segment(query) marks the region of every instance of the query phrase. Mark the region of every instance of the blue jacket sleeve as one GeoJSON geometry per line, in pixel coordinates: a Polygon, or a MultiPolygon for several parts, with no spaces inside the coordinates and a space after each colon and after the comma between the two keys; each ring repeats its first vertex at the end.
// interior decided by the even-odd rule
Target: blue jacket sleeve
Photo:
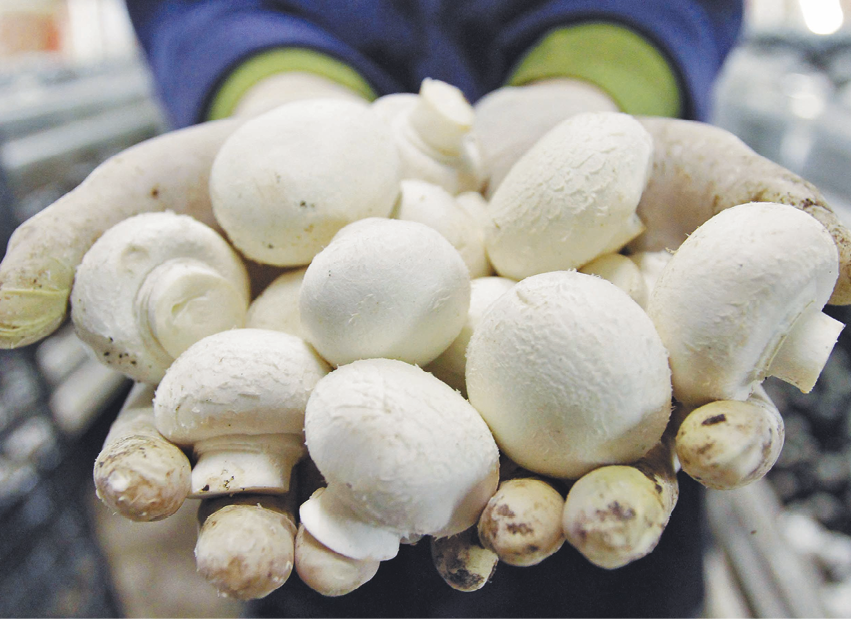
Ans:
{"type": "Polygon", "coordinates": [[[392,92],[402,87],[356,48],[346,43],[331,32],[300,16],[271,8],[256,0],[209,0],[201,2],[182,0],[127,0],[128,10],[139,40],[145,52],[156,83],[157,91],[174,125],[180,127],[204,121],[208,104],[217,87],[233,68],[252,55],[273,48],[304,48],[320,52],[340,60],[352,67],[378,92],[392,92]]]}

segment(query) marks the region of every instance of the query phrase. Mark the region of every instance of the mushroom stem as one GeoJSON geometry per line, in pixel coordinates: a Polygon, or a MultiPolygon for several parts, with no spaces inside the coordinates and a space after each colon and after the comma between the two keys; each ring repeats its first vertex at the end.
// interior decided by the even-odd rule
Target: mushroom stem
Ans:
{"type": "Polygon", "coordinates": [[[667,435],[643,458],[632,465],[616,465],[599,468],[583,476],[572,487],[566,499],[562,522],[566,540],[595,565],[608,569],[621,567],[650,553],[656,546],[678,499],[678,486],[674,465],[672,436],[667,435]]]}
{"type": "Polygon", "coordinates": [[[767,375],[776,377],[795,386],[804,393],[809,393],[814,386],[832,351],[844,324],[819,311],[811,311],[801,314],[779,346],[767,369],[767,375]]]}
{"type": "Polygon", "coordinates": [[[678,457],[684,471],[691,477],[707,487],[720,490],[734,489],[746,485],[763,477],[775,463],[782,449],[785,434],[783,420],[779,412],[762,388],[758,387],[747,401],[717,401],[697,408],[690,412],[681,425],[676,437],[676,448],[678,457]]]}
{"type": "Polygon", "coordinates": [[[201,525],[195,549],[196,566],[199,573],[223,595],[243,600],[262,598],[283,585],[291,574],[294,563],[294,541],[296,530],[292,504],[288,497],[247,495],[203,501],[197,516],[201,525]]]}
{"type": "Polygon", "coordinates": [[[461,154],[463,141],[472,129],[474,117],[473,109],[458,89],[444,82],[427,78],[423,81],[417,102],[410,114],[410,123],[421,140],[444,155],[457,156],[461,154]]]}
{"type": "Polygon", "coordinates": [[[194,450],[197,461],[192,471],[191,496],[195,498],[247,491],[257,491],[267,493],[283,493],[289,491],[289,481],[293,467],[306,453],[302,437],[296,434],[274,434],[240,435],[236,434],[204,439],[195,443],[194,450]]]}
{"type": "Polygon", "coordinates": [[[98,497],[111,508],[127,518],[136,521],[153,521],[160,520],[175,513],[183,503],[190,490],[190,464],[188,458],[179,448],[162,437],[155,427],[152,401],[153,387],[138,382],[131,391],[124,405],[112,425],[103,447],[95,462],[93,475],[98,497]]]}
{"type": "Polygon", "coordinates": [[[307,586],[324,596],[336,597],[348,594],[372,579],[380,565],[380,561],[371,559],[353,559],[330,550],[307,531],[301,524],[296,537],[295,552],[295,565],[298,576],[307,586]]]}
{"type": "Polygon", "coordinates": [[[244,296],[222,274],[199,260],[179,258],[164,263],[153,269],[142,284],[137,297],[138,314],[142,325],[171,357],[175,358],[197,341],[209,335],[242,326],[245,320],[246,308],[244,296]]]}
{"type": "Polygon", "coordinates": [[[434,564],[438,572],[447,584],[455,590],[466,592],[470,592],[478,590],[485,586],[496,569],[499,559],[496,553],[483,547],[479,539],[476,527],[472,527],[462,532],[452,536],[431,539],[431,553],[434,564]]]}
{"type": "Polygon", "coordinates": [[[482,545],[497,554],[500,560],[510,565],[519,566],[536,565],[559,550],[565,541],[560,522],[565,500],[548,482],[534,478],[520,478],[503,481],[484,509],[478,522],[478,532],[482,545]]]}

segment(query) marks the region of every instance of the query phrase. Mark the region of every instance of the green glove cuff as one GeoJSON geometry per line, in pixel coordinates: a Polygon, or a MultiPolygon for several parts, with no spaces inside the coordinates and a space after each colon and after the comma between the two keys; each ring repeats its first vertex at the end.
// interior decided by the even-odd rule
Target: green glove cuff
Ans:
{"type": "Polygon", "coordinates": [[[302,48],[280,48],[262,52],[247,59],[228,75],[215,94],[209,107],[208,120],[215,120],[231,116],[237,105],[248,90],[261,81],[273,75],[284,72],[303,72],[315,74],[340,84],[369,100],[375,99],[377,95],[365,79],[349,66],[333,57],[310,49],[302,48]]]}
{"type": "Polygon", "coordinates": [[[520,60],[507,82],[511,86],[517,86],[540,80],[564,77],[579,79],[592,83],[606,92],[623,111],[630,114],[675,117],[680,116],[682,108],[681,96],[677,76],[665,56],[647,40],[628,28],[608,23],[587,23],[580,25],[556,29],[550,32],[520,60]]]}

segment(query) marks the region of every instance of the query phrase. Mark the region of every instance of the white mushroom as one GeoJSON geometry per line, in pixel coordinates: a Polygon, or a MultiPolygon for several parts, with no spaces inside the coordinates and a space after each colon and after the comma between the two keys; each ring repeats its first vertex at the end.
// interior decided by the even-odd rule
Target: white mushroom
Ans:
{"type": "Polygon", "coordinates": [[[301,338],[283,333],[258,329],[237,329],[210,336],[198,342],[177,359],[158,386],[154,403],[157,429],[168,439],[180,445],[193,446],[197,460],[192,472],[191,492],[193,496],[211,496],[244,491],[285,492],[288,488],[292,466],[304,455],[303,436],[304,409],[311,391],[317,382],[330,369],[301,338]]]}
{"type": "Polygon", "coordinates": [[[152,402],[154,394],[153,386],[138,382],[133,388],[110,428],[102,449],[95,462],[93,476],[98,497],[108,506],[126,518],[136,521],[157,521],[174,514],[182,505],[190,490],[190,463],[187,457],[178,447],[164,439],[156,429],[152,402]]]}
{"type": "Polygon", "coordinates": [[[553,477],[576,478],[601,465],[636,461],[658,442],[670,415],[671,383],[666,352],[647,315],[626,293],[604,279],[571,271],[559,271],[526,278],[493,302],[484,314],[467,348],[467,388],[470,401],[486,420],[504,454],[529,471],[553,477]]]}
{"type": "Polygon", "coordinates": [[[560,123],[536,143],[512,168],[492,197],[488,207],[492,221],[487,230],[488,255],[497,273],[518,280],[537,273],[579,267],[602,254],[615,252],[643,231],[643,225],[635,212],[651,168],[652,142],[649,134],[634,118],[625,114],[601,112],[581,114],[560,123]]]}
{"type": "Polygon", "coordinates": [[[410,179],[401,182],[402,192],[396,215],[399,220],[419,222],[440,232],[459,252],[468,268],[471,278],[484,277],[492,272],[485,250],[484,227],[448,192],[442,188],[426,181],[410,179]]]}
{"type": "Polygon", "coordinates": [[[306,440],[312,458],[328,483],[326,490],[300,507],[301,522],[312,535],[331,550],[355,559],[390,559],[397,554],[401,539],[416,539],[419,535],[449,536],[473,526],[498,483],[498,451],[488,428],[476,410],[458,393],[427,372],[401,361],[369,358],[337,368],[318,383],[308,403],[305,421],[306,440]]]}
{"type": "Polygon", "coordinates": [[[629,259],[633,261],[639,269],[644,279],[647,292],[644,305],[645,307],[662,271],[672,257],[673,253],[666,250],[658,251],[641,251],[628,255],[629,259]]]}
{"type": "Polygon", "coordinates": [[[646,306],[648,295],[648,291],[645,278],[638,265],[629,258],[620,254],[605,254],[584,265],[579,271],[583,273],[599,276],[614,284],[625,292],[642,307],[646,306]]]}
{"type": "Polygon", "coordinates": [[[399,192],[400,168],[399,157],[391,129],[365,104],[353,101],[328,99],[291,102],[246,122],[222,146],[211,169],[210,190],[214,214],[234,245],[248,257],[259,262],[285,266],[306,265],[331,239],[338,230],[350,222],[367,217],[386,217],[391,213],[399,192]]]}
{"type": "Polygon", "coordinates": [[[344,228],[307,268],[300,293],[300,310],[302,325],[310,342],[330,364],[340,365],[362,358],[392,358],[423,365],[433,360],[451,344],[463,327],[469,305],[470,287],[468,272],[461,256],[440,233],[420,223],[376,218],[354,223],[344,228]]]}
{"type": "Polygon", "coordinates": [[[249,281],[242,261],[224,239],[209,227],[188,216],[167,212],[141,214],[123,221],[104,233],[86,254],[77,270],[72,291],[72,317],[77,334],[93,351],[100,361],[140,382],[157,384],[173,360],[193,343],[208,335],[243,325],[249,298],[249,281]]]}
{"type": "Polygon", "coordinates": [[[682,244],[663,271],[650,298],[648,311],[670,355],[674,395],[682,403],[695,407],[716,400],[745,400],[766,376],[773,375],[797,386],[804,392],[811,390],[829,355],[843,325],[821,312],[833,289],[838,274],[838,253],[829,232],[810,215],[781,204],[751,203],[726,209],[702,225],[682,244]]]}
{"type": "Polygon", "coordinates": [[[288,270],[275,278],[249,306],[245,322],[246,328],[255,328],[275,330],[303,337],[299,307],[299,295],[306,268],[288,270]]]}
{"type": "Polygon", "coordinates": [[[470,340],[486,309],[498,298],[509,290],[516,282],[507,278],[497,277],[482,277],[471,280],[471,286],[470,305],[465,323],[460,333],[446,350],[432,362],[427,365],[425,369],[462,393],[466,395],[466,381],[465,374],[466,370],[467,348],[470,340]]]}
{"type": "Polygon", "coordinates": [[[471,190],[478,191],[484,185],[485,175],[480,150],[472,130],[474,115],[473,109],[459,89],[442,81],[426,78],[422,83],[418,96],[408,93],[387,95],[376,100],[372,107],[393,128],[402,161],[402,177],[406,179],[421,179],[440,186],[453,194],[471,190]]]}

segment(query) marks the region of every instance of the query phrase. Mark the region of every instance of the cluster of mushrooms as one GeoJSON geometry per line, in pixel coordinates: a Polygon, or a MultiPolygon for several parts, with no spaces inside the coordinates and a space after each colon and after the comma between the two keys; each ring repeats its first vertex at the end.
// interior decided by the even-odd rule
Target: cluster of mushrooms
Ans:
{"type": "Polygon", "coordinates": [[[475,135],[476,112],[453,86],[427,79],[418,94],[387,95],[370,104],[340,98],[292,102],[246,121],[192,129],[200,146],[173,155],[166,135],[106,163],[77,190],[18,230],[0,270],[0,334],[10,346],[31,343],[62,322],[69,294],[74,329],[98,359],[137,382],[114,424],[93,470],[98,494],[114,510],[133,520],[155,521],[173,514],[188,497],[202,500],[196,557],[199,570],[221,593],[243,599],[262,597],[284,584],[292,571],[323,596],[344,595],[368,581],[406,543],[431,543],[436,568],[451,587],[468,591],[484,586],[499,561],[522,566],[540,563],[567,542],[598,566],[616,569],[653,551],[676,504],[678,468],[712,488],[734,488],[762,477],[778,457],[783,441],[783,420],[759,384],[770,375],[811,390],[843,326],[821,311],[826,302],[850,303],[842,229],[812,187],[758,157],[730,135],[705,125],[607,112],[578,114],[551,128],[499,176],[489,169],[489,157],[475,135]],[[753,167],[763,186],[732,186],[725,165],[753,167]],[[707,152],[719,162],[716,172],[689,175],[689,166],[706,166],[707,152]]]}

